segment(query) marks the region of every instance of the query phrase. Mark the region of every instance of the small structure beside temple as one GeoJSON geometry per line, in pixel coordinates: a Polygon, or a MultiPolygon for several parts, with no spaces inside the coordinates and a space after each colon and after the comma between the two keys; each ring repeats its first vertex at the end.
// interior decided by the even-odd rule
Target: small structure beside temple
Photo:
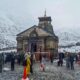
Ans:
{"type": "Polygon", "coordinates": [[[38,25],[34,25],[28,29],[18,34],[17,35],[17,39],[16,37],[17,43],[17,50],[18,52],[22,52],[26,53],[26,51],[28,51],[32,53],[43,52],[48,52],[52,53],[56,55],[58,52],[58,38],[55,34],[53,30],[53,27],[51,23],[52,20],[50,16],[46,16],[46,11],[43,17],[39,17],[39,19],[38,17],[39,21],[38,25]]]}

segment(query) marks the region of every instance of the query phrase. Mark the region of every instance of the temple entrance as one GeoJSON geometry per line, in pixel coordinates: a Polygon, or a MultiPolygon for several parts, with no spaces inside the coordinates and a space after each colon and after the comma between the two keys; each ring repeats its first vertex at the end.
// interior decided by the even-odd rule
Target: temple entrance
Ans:
{"type": "Polygon", "coordinates": [[[30,37],[29,42],[29,46],[30,52],[35,53],[33,52],[37,52],[37,49],[38,45],[37,47],[38,39],[37,37],[30,37]]]}
{"type": "Polygon", "coordinates": [[[37,44],[35,43],[31,43],[31,52],[37,52],[37,44]]]}

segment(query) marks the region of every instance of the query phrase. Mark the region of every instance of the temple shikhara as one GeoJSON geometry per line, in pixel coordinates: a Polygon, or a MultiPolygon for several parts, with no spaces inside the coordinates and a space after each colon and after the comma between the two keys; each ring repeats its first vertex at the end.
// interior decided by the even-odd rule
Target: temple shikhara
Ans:
{"type": "Polygon", "coordinates": [[[53,30],[53,27],[51,23],[52,20],[51,17],[46,15],[46,11],[43,17],[39,17],[39,19],[38,17],[39,21],[38,25],[34,25],[28,29],[18,34],[17,35],[17,39],[16,37],[17,43],[17,51],[20,52],[24,52],[25,53],[27,51],[34,53],[41,52],[48,52],[52,53],[56,55],[58,52],[58,38],[55,34],[53,30]]]}

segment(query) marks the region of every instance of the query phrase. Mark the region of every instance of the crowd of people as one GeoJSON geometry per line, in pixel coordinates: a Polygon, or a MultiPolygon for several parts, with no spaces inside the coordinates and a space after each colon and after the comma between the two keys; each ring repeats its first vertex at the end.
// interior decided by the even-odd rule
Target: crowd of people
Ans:
{"type": "Polygon", "coordinates": [[[64,53],[59,53],[59,57],[58,66],[63,66],[63,58],[66,62],[66,68],[69,69],[74,70],[74,62],[75,58],[74,55],[68,52],[64,55],[64,53]]]}
{"type": "MultiPolygon", "coordinates": [[[[18,54],[17,56],[13,54],[12,53],[11,59],[10,63],[11,61],[11,71],[14,71],[15,69],[15,62],[20,65],[23,65],[24,67],[23,73],[24,73],[26,68],[26,76],[30,77],[28,76],[33,73],[33,68],[34,58],[34,54],[30,53],[31,52],[27,52],[24,54],[18,54]]],[[[70,70],[70,69],[73,70],[74,70],[74,62],[79,64],[80,66],[80,54],[76,54],[76,55],[73,54],[68,52],[64,53],[60,52],[59,54],[58,52],[57,60],[58,58],[57,64],[58,68],[60,65],[62,67],[65,60],[66,62],[66,68],[70,70]]],[[[39,57],[40,65],[40,69],[41,71],[45,71],[46,67],[47,58],[45,54],[44,55],[40,53],[39,57]]],[[[1,61],[0,64],[0,72],[2,72],[2,66],[4,62],[3,59],[4,61],[3,56],[3,54],[0,54],[0,58],[1,56],[0,61],[1,61]]],[[[50,54],[49,56],[49,60],[52,64],[54,62],[54,58],[55,59],[53,54],[50,54]]]]}
{"type": "MultiPolygon", "coordinates": [[[[65,61],[66,65],[66,68],[70,70],[74,70],[74,63],[78,63],[80,66],[80,54],[75,54],[68,52],[65,53],[61,52],[59,53],[58,54],[58,58],[57,56],[58,61],[57,62],[57,66],[61,66],[62,67],[65,61]]],[[[46,60],[46,56],[43,55],[42,57],[40,54],[40,62],[42,63],[41,66],[44,65],[45,65],[46,60]]],[[[50,54],[50,62],[53,63],[55,58],[53,54],[50,54]]]]}

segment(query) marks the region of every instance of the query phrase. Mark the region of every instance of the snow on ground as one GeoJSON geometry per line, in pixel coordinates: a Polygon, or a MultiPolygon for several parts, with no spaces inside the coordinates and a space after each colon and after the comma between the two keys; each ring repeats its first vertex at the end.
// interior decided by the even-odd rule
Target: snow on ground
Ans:
{"type": "Polygon", "coordinates": [[[0,53],[8,53],[13,52],[17,52],[17,49],[10,49],[8,50],[1,50],[0,53]]]}
{"type": "Polygon", "coordinates": [[[58,51],[61,52],[65,52],[63,51],[67,52],[76,53],[80,52],[80,46],[72,46],[74,47],[66,48],[59,48],[58,51]]]}

